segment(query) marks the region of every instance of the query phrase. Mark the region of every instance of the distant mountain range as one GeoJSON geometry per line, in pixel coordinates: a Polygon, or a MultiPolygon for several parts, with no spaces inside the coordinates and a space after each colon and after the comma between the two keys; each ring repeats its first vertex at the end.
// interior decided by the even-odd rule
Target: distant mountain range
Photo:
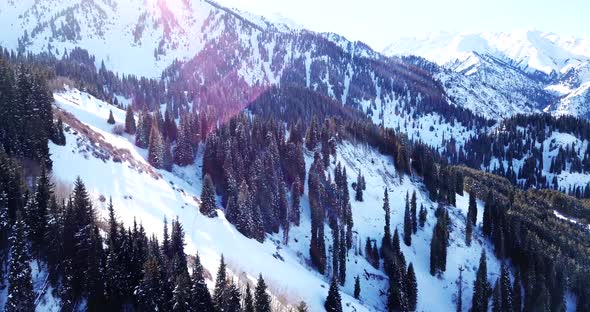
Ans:
{"type": "Polygon", "coordinates": [[[456,101],[491,117],[502,117],[517,113],[526,113],[530,111],[544,111],[556,114],[570,114],[578,116],[589,117],[588,107],[590,96],[588,91],[590,78],[590,40],[571,37],[562,37],[556,34],[537,31],[516,31],[507,33],[493,33],[463,34],[441,33],[422,38],[408,38],[399,40],[391,44],[382,52],[386,55],[416,55],[435,63],[442,68],[438,74],[439,79],[444,82],[448,93],[456,95],[456,101]]]}

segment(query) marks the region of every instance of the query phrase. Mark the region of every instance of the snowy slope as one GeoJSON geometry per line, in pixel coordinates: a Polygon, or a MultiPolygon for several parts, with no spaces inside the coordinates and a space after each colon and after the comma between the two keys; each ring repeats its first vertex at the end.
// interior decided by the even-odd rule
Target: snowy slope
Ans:
{"type": "Polygon", "coordinates": [[[208,40],[214,40],[222,29],[213,29],[209,27],[211,21],[220,17],[222,11],[205,1],[201,0],[186,1],[182,0],[127,0],[123,1],[97,0],[84,1],[68,0],[14,1],[0,1],[0,28],[11,30],[0,33],[0,45],[16,50],[22,48],[35,53],[48,52],[60,55],[65,51],[78,47],[86,49],[97,58],[97,65],[103,60],[107,67],[117,72],[149,77],[159,77],[164,69],[175,60],[185,60],[199,52],[208,40]]]}
{"type": "Polygon", "coordinates": [[[498,119],[508,117],[517,113],[531,113],[538,112],[554,101],[554,96],[544,89],[544,84],[526,74],[517,67],[491,56],[471,52],[462,60],[458,60],[445,66],[435,76],[443,85],[454,103],[470,109],[474,112],[492,119],[498,119]]]}
{"type": "Polygon", "coordinates": [[[463,106],[490,118],[498,119],[521,113],[527,114],[544,111],[556,114],[570,114],[587,118],[588,99],[579,95],[585,91],[577,89],[590,80],[590,40],[570,37],[562,37],[554,33],[545,33],[537,31],[515,31],[504,33],[472,33],[466,34],[440,33],[421,38],[406,38],[398,40],[385,49],[383,53],[387,55],[418,55],[439,65],[442,69],[435,73],[435,77],[442,83],[455,104],[463,106]]]}
{"type": "Polygon", "coordinates": [[[516,65],[530,72],[539,71],[549,75],[553,72],[564,73],[570,68],[590,59],[590,39],[584,39],[572,37],[562,37],[557,34],[549,32],[542,32],[535,30],[521,30],[512,32],[498,33],[439,33],[420,38],[406,38],[398,40],[383,50],[386,55],[405,55],[412,54],[422,56],[437,63],[442,65],[467,58],[471,52],[491,55],[501,59],[510,60],[516,65]]]}
{"type": "MultiPolygon", "coordinates": [[[[329,278],[319,274],[308,265],[310,220],[309,204],[306,194],[302,199],[302,224],[291,230],[289,246],[281,245],[282,234],[271,236],[262,244],[243,236],[220,214],[220,218],[210,219],[198,213],[198,196],[200,192],[200,154],[196,165],[185,168],[175,167],[172,173],[150,168],[145,159],[145,150],[137,149],[127,138],[112,134],[112,126],[106,123],[108,111],[112,109],[116,122],[122,121],[125,113],[78,90],[68,89],[54,95],[57,107],[69,113],[77,120],[89,127],[90,131],[80,132],[73,127],[66,130],[67,146],[50,145],[55,174],[59,181],[71,183],[78,174],[85,181],[100,215],[106,219],[106,203],[99,200],[100,196],[112,196],[117,216],[129,225],[135,218],[144,225],[148,233],[161,234],[164,215],[169,219],[178,215],[186,231],[187,253],[193,254],[198,250],[204,265],[211,273],[216,271],[220,255],[223,253],[231,269],[239,278],[253,280],[261,271],[273,291],[291,304],[305,299],[313,312],[323,310],[323,301],[327,295],[329,278]],[[108,156],[114,150],[127,150],[129,158],[119,162],[108,156]]],[[[470,300],[472,284],[481,249],[485,248],[492,258],[488,263],[491,280],[498,271],[498,261],[493,259],[491,247],[483,241],[478,230],[471,249],[464,246],[464,221],[467,209],[467,197],[458,197],[458,208],[448,207],[454,225],[448,259],[447,272],[440,278],[429,276],[429,252],[430,240],[435,222],[434,203],[428,200],[421,183],[407,176],[399,177],[393,167],[393,160],[366,146],[344,143],[338,147],[338,158],[350,173],[349,182],[354,178],[355,172],[362,171],[368,183],[364,203],[352,202],[356,239],[363,241],[368,237],[381,241],[384,221],[382,202],[383,190],[387,186],[392,204],[392,227],[401,229],[403,221],[403,199],[406,193],[416,191],[418,195],[418,205],[423,204],[428,210],[428,224],[415,235],[411,247],[402,246],[407,262],[414,262],[419,286],[419,310],[429,311],[435,306],[443,310],[453,310],[453,296],[459,265],[465,265],[464,279],[465,289],[463,301],[466,309],[470,300]]],[[[376,270],[361,256],[356,256],[351,251],[347,265],[347,281],[342,290],[344,311],[384,311],[388,283],[384,273],[376,270]],[[361,275],[362,292],[360,301],[353,299],[353,276],[361,275]]],[[[311,164],[312,154],[307,154],[306,159],[307,167],[311,164]]],[[[326,236],[328,249],[331,244],[328,232],[326,236]]]]}
{"type": "MultiPolygon", "coordinates": [[[[535,142],[536,149],[543,147],[543,168],[541,168],[542,175],[545,176],[548,182],[552,182],[555,177],[560,189],[568,190],[571,188],[579,187],[584,188],[590,181],[590,172],[571,172],[571,163],[567,164],[565,170],[558,174],[550,172],[551,163],[556,157],[560,148],[564,150],[573,148],[574,146],[579,159],[584,159],[584,152],[588,146],[589,142],[578,138],[571,134],[554,131],[546,136],[543,142],[535,142]]],[[[520,155],[512,159],[512,168],[516,174],[520,171],[526,159],[532,156],[530,152],[524,155],[520,155]]],[[[493,157],[490,161],[489,167],[482,166],[482,170],[492,172],[500,167],[500,162],[497,158],[493,157]]],[[[506,168],[510,167],[509,160],[504,160],[502,165],[506,168]]],[[[519,179],[519,182],[525,183],[525,179],[519,179]]],[[[528,129],[522,129],[522,131],[531,131],[528,129]]]]}
{"type": "Polygon", "coordinates": [[[590,80],[581,85],[581,86],[573,90],[562,98],[555,105],[553,110],[554,114],[559,115],[570,115],[579,116],[583,117],[588,118],[590,117],[590,80]]]}

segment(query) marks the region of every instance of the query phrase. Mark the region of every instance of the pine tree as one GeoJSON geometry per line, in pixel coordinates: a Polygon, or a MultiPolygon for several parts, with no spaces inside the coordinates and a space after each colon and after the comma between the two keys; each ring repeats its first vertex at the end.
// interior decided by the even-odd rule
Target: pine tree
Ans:
{"type": "Polygon", "coordinates": [[[412,263],[410,263],[407,270],[405,284],[405,288],[407,296],[408,303],[408,307],[409,311],[416,311],[417,307],[417,302],[418,288],[417,281],[412,263]]]}
{"type": "Polygon", "coordinates": [[[473,223],[471,224],[476,225],[477,217],[477,208],[475,195],[473,189],[469,194],[468,216],[468,219],[473,223]]]}
{"type": "Polygon", "coordinates": [[[136,133],[136,129],[137,129],[133,112],[132,107],[133,106],[129,105],[127,107],[125,123],[125,132],[132,135],[136,133]]]}
{"type": "Polygon", "coordinates": [[[359,299],[360,299],[361,288],[360,283],[360,277],[357,275],[355,279],[354,290],[354,298],[358,300],[359,299]]]}
{"type": "Polygon", "coordinates": [[[417,200],[416,193],[414,190],[411,199],[410,207],[412,223],[412,229],[414,234],[417,233],[418,220],[417,217],[417,200]]]}
{"type": "Polygon", "coordinates": [[[216,279],[216,283],[213,295],[213,301],[216,311],[223,311],[224,304],[225,300],[229,294],[228,293],[228,282],[226,272],[226,267],[223,255],[221,257],[220,265],[218,270],[216,279]]]}
{"type": "Polygon", "coordinates": [[[410,214],[410,206],[408,198],[408,194],[406,194],[406,201],[404,213],[404,242],[407,246],[411,246],[412,225],[412,220],[410,214]]]}
{"type": "Polygon", "coordinates": [[[246,288],[244,301],[243,304],[243,311],[246,312],[255,312],[254,302],[254,298],[252,296],[250,285],[249,283],[248,283],[246,288]]]}
{"type": "Polygon", "coordinates": [[[212,181],[211,177],[207,174],[203,180],[203,186],[201,194],[201,198],[200,211],[202,214],[211,218],[217,217],[216,207],[215,192],[215,188],[212,181]]]}
{"type": "Polygon", "coordinates": [[[208,312],[214,312],[214,307],[212,299],[205,280],[203,268],[201,264],[199,255],[197,254],[195,259],[192,278],[191,301],[191,306],[195,311],[208,312]]]}
{"type": "Polygon", "coordinates": [[[421,205],[419,215],[419,224],[421,228],[423,228],[425,224],[427,216],[427,212],[423,205],[421,205]]]}
{"type": "Polygon", "coordinates": [[[10,312],[21,312],[34,311],[34,305],[35,295],[33,290],[30,263],[31,260],[27,246],[27,238],[25,232],[25,225],[22,219],[18,217],[13,227],[12,235],[10,239],[11,247],[11,256],[9,266],[8,282],[9,284],[7,300],[5,306],[5,311],[10,312]]]}
{"type": "Polygon", "coordinates": [[[342,310],[341,297],[339,292],[337,280],[336,279],[332,279],[327,298],[326,297],[325,305],[324,305],[327,312],[342,312],[342,310]]]}
{"type": "Polygon", "coordinates": [[[267,291],[267,287],[261,274],[260,273],[257,283],[254,294],[255,302],[255,312],[271,312],[271,299],[267,291]]]}
{"type": "Polygon", "coordinates": [[[107,122],[107,123],[112,125],[115,124],[115,120],[111,109],[109,112],[109,116],[107,122]]]}
{"type": "Polygon", "coordinates": [[[487,263],[485,250],[482,250],[479,266],[476,275],[476,279],[474,283],[473,292],[471,312],[488,312],[488,304],[490,292],[490,286],[487,277],[487,263]]]}

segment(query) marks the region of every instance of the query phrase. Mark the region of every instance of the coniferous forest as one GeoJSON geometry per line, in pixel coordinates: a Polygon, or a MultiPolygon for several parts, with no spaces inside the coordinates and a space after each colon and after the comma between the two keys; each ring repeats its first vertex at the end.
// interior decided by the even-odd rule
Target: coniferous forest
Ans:
{"type": "MultiPolygon", "coordinates": [[[[60,58],[51,53],[33,55],[1,49],[0,58],[0,288],[6,292],[5,311],[34,311],[43,291],[59,299],[59,311],[181,311],[228,312],[312,311],[304,300],[282,297],[263,271],[247,277],[237,260],[227,261],[221,253],[216,272],[208,271],[199,253],[187,254],[188,225],[200,227],[178,217],[163,217],[163,228],[153,229],[137,220],[124,225],[109,194],[99,200],[107,206],[106,219],[85,181],[78,177],[66,194],[57,190],[50,146],[67,146],[71,137],[96,134],[92,128],[76,128],[73,115],[54,105],[53,94],[73,87],[109,104],[104,120],[117,136],[130,141],[158,178],[165,182],[172,173],[196,171],[187,180],[201,188],[195,211],[210,221],[227,222],[227,228],[259,245],[275,247],[272,256],[282,262],[281,249],[303,240],[306,249],[295,257],[325,283],[322,301],[325,311],[344,311],[352,300],[363,307],[369,295],[379,299],[382,311],[418,311],[424,294],[433,290],[423,280],[443,281],[455,263],[448,261],[455,246],[476,252],[479,261],[474,269],[462,264],[452,301],[460,312],[466,307],[471,311],[567,311],[569,298],[573,298],[576,311],[590,311],[590,238],[587,227],[590,222],[590,184],[566,186],[558,179],[563,172],[583,174],[590,173],[590,124],[584,119],[541,114],[517,115],[497,123],[445,102],[441,84],[418,83],[404,87],[392,83],[392,88],[412,92],[430,87],[430,96],[420,100],[414,98],[396,113],[403,115],[426,115],[432,111],[477,130],[461,147],[453,137],[443,139],[443,149],[373,121],[371,109],[346,104],[298,84],[296,77],[284,76],[281,85],[265,89],[244,108],[238,103],[222,106],[196,101],[198,88],[192,89],[176,74],[182,65],[177,60],[158,80],[113,73],[82,48],[63,52],[60,58]],[[385,157],[395,183],[380,189],[376,207],[380,219],[354,219],[359,207],[377,200],[367,191],[376,188],[371,172],[353,171],[341,151],[349,143],[385,157]],[[380,233],[375,236],[360,236],[359,224],[366,221],[380,233]],[[561,145],[557,138],[567,133],[585,144],[561,145]],[[48,273],[41,288],[33,283],[35,270],[48,273]],[[377,279],[386,286],[372,295],[366,285],[377,279]],[[428,268],[424,277],[414,257],[427,258],[428,268]],[[401,196],[392,196],[407,183],[415,187],[401,196]],[[463,302],[465,284],[470,284],[471,302],[463,302]],[[309,223],[305,235],[293,236],[293,231],[309,223]],[[350,270],[360,263],[367,263],[371,271],[350,270]],[[391,221],[394,215],[404,219],[399,227],[391,221]],[[464,271],[475,273],[473,280],[464,279],[464,271]],[[462,199],[466,206],[465,216],[458,211],[462,199]],[[418,248],[426,236],[428,249],[418,248]],[[116,118],[118,110],[124,111],[125,119],[116,118]],[[497,261],[499,270],[488,264],[497,261]],[[118,99],[130,99],[127,105],[118,99]]],[[[406,58],[395,61],[415,76],[426,75],[423,68],[413,67],[420,59],[406,58]]],[[[381,165],[373,156],[353,161],[381,165]]]]}

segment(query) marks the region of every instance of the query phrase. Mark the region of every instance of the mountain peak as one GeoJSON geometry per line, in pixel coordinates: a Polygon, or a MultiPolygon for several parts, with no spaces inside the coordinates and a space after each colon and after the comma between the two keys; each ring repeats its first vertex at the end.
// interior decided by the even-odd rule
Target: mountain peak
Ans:
{"type": "Polygon", "coordinates": [[[554,72],[563,73],[572,67],[590,59],[590,40],[576,37],[564,37],[552,32],[544,32],[533,29],[526,29],[506,32],[460,33],[454,33],[444,32],[420,37],[399,39],[389,46],[382,52],[387,55],[404,55],[415,54],[442,65],[464,59],[467,53],[474,52],[481,54],[489,54],[497,58],[513,61],[518,67],[529,72],[539,71],[549,75],[554,72]]]}

